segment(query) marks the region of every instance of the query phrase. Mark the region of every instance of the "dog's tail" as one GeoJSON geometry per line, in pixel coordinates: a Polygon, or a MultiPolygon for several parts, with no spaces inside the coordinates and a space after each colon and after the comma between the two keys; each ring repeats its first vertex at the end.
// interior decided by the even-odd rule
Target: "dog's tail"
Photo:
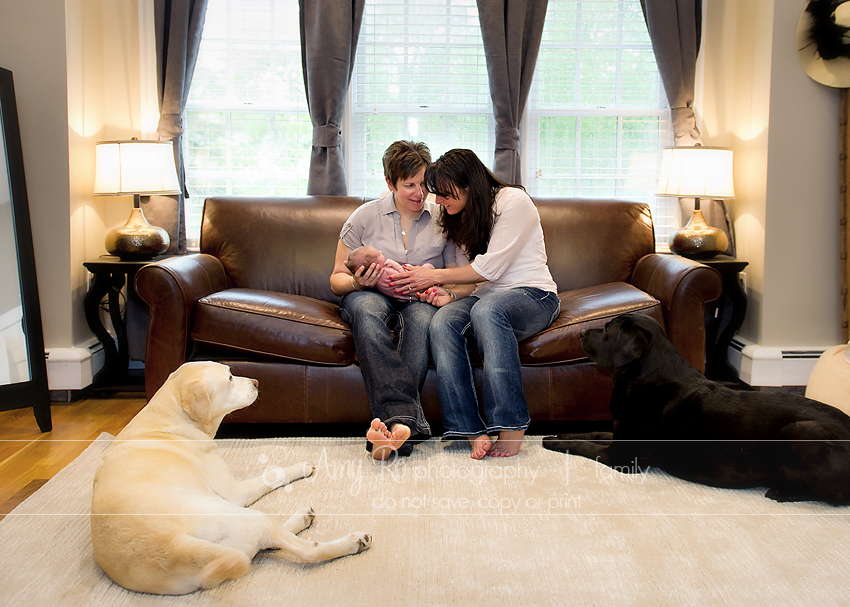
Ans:
{"type": "Polygon", "coordinates": [[[202,587],[206,589],[217,586],[226,580],[238,578],[247,574],[250,569],[251,559],[244,553],[236,549],[223,547],[216,545],[218,549],[219,554],[203,568],[200,576],[202,587]]]}
{"type": "Polygon", "coordinates": [[[175,564],[174,570],[176,574],[171,579],[170,584],[174,590],[166,594],[185,594],[200,589],[207,589],[215,587],[227,580],[242,577],[249,572],[252,559],[241,550],[185,535],[172,544],[170,557],[175,564]]]}

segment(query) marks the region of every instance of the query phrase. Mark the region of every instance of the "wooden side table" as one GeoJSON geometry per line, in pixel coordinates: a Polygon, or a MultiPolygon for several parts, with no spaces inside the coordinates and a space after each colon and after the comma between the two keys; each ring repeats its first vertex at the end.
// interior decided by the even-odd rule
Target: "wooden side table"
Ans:
{"type": "Polygon", "coordinates": [[[123,261],[115,256],[104,255],[95,260],[84,262],[84,266],[94,277],[90,288],[84,299],[85,315],[87,324],[103,346],[105,357],[105,364],[93,379],[94,389],[113,387],[139,387],[131,379],[129,369],[129,352],[126,325],[120,309],[120,292],[126,283],[128,290],[134,292],[134,279],[137,272],[146,265],[169,256],[163,255],[147,261],[123,261]],[[111,322],[116,335],[117,345],[101,320],[99,312],[100,305],[105,295],[108,300],[108,309],[111,322]]]}
{"type": "Polygon", "coordinates": [[[740,382],[735,368],[728,362],[727,352],[733,338],[743,323],[747,307],[747,298],[740,279],[740,273],[749,263],[727,255],[717,255],[716,257],[698,261],[717,270],[721,274],[723,290],[719,299],[706,305],[706,377],[713,380],[733,382],[740,382]]]}

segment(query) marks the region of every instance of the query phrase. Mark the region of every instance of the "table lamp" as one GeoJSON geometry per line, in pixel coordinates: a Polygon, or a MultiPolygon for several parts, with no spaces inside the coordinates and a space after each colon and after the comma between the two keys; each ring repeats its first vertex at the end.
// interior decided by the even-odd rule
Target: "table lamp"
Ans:
{"type": "Polygon", "coordinates": [[[723,231],[707,224],[700,208],[700,198],[730,199],[735,197],[733,182],[732,164],[733,154],[731,149],[705,146],[671,147],[663,150],[657,193],[661,196],[695,198],[694,214],[685,226],[672,234],[669,241],[671,251],[684,256],[698,258],[709,258],[726,251],[729,239],[723,231]]]}
{"type": "Polygon", "coordinates": [[[134,195],[134,207],[126,224],[111,230],[106,234],[105,245],[107,251],[123,260],[148,260],[168,250],[170,240],[167,231],[148,223],[140,206],[140,195],[157,195],[180,194],[180,189],[173,154],[173,144],[169,141],[147,141],[134,138],[126,141],[106,141],[96,143],[96,171],[94,191],[95,196],[108,195],[113,196],[134,195]]]}

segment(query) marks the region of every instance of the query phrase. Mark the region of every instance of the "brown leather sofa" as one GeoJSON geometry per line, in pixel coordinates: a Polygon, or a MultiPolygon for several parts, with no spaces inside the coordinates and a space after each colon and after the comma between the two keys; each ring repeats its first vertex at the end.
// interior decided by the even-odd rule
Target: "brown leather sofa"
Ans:
{"type": "MultiPolygon", "coordinates": [[[[341,225],[363,198],[319,196],[296,198],[214,197],[206,199],[199,253],[170,258],[144,267],[136,276],[136,291],[151,306],[145,365],[146,391],[150,398],[172,371],[185,361],[211,359],[230,365],[234,373],[259,379],[261,393],[255,405],[232,414],[226,421],[272,423],[366,422],[371,416],[348,325],[339,318],[338,299],[328,285],[341,225]]],[[[653,225],[647,204],[617,200],[537,198],[545,238],[550,270],[560,290],[561,314],[552,326],[520,344],[524,385],[533,421],[610,420],[608,404],[612,386],[610,376],[588,361],[580,348],[580,330],[599,326],[621,313],[639,310],[661,322],[675,346],[696,368],[703,370],[705,346],[704,305],[721,294],[721,281],[717,271],[684,257],[654,253],[653,225]]],[[[440,421],[435,372],[431,368],[421,397],[428,419],[440,421]]]]}

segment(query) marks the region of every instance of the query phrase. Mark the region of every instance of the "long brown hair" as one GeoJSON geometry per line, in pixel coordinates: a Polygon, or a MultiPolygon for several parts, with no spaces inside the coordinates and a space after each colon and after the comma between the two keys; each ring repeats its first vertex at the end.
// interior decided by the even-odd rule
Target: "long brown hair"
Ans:
{"type": "Polygon", "coordinates": [[[443,197],[457,197],[460,191],[467,191],[467,201],[465,206],[458,214],[450,215],[442,207],[437,222],[446,238],[465,248],[470,262],[478,255],[486,252],[496,217],[495,206],[495,196],[502,187],[516,187],[498,178],[486,167],[472,150],[464,149],[454,149],[445,153],[433,164],[426,169],[425,176],[426,186],[430,192],[443,197]]]}

